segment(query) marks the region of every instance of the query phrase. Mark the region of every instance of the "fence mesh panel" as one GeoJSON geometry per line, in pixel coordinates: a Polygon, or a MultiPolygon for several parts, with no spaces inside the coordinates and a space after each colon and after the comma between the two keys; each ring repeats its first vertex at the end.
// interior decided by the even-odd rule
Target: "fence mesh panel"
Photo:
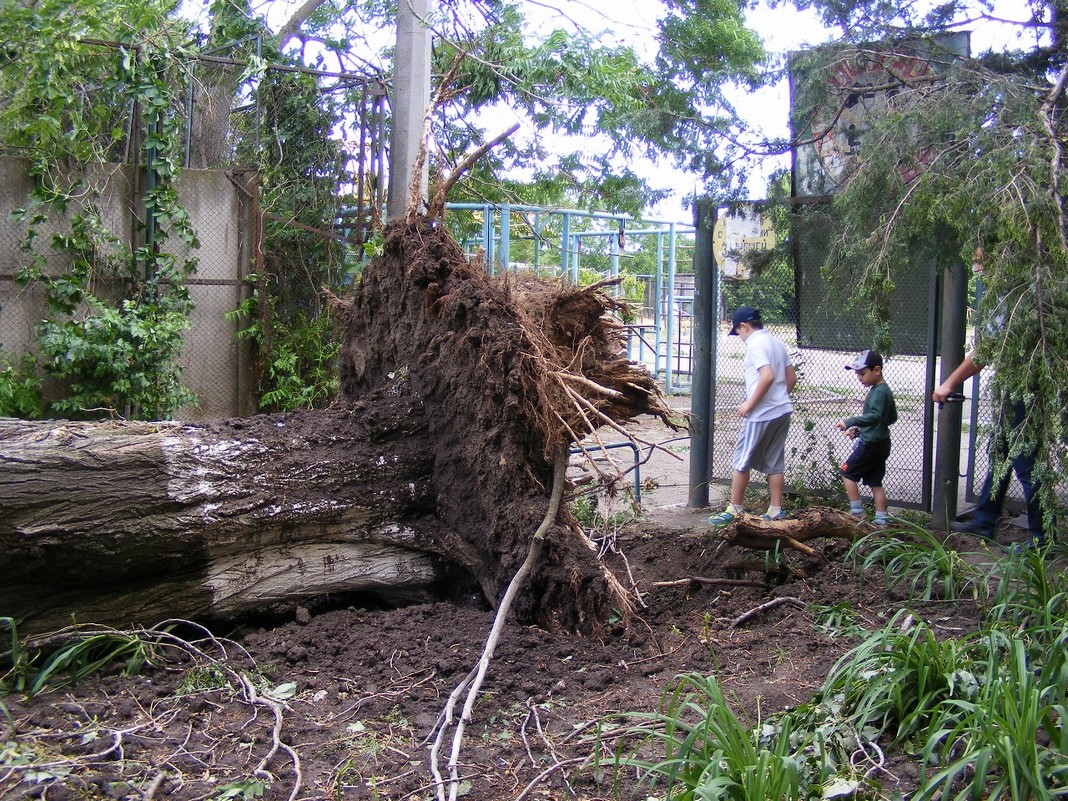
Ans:
{"type": "MultiPolygon", "coordinates": [[[[787,443],[787,487],[802,493],[842,497],[839,467],[854,443],[834,427],[834,422],[860,413],[867,391],[844,365],[859,351],[872,347],[874,328],[864,308],[850,301],[850,287],[837,286],[821,273],[828,247],[830,227],[824,214],[800,215],[792,233],[792,286],[779,275],[763,274],[738,282],[726,281],[722,286],[715,380],[716,391],[711,473],[713,482],[729,483],[732,472],[730,463],[741,422],[734,408],[744,401],[743,342],[727,334],[733,309],[744,302],[763,309],[766,328],[788,346],[800,378],[793,396],[795,410],[787,443]]],[[[930,480],[924,432],[930,280],[918,267],[916,273],[900,281],[892,306],[895,353],[885,359],[884,378],[894,392],[899,417],[891,430],[892,446],[884,485],[892,507],[922,507],[930,480]]],[[[754,475],[756,487],[763,477],[754,475]]]]}

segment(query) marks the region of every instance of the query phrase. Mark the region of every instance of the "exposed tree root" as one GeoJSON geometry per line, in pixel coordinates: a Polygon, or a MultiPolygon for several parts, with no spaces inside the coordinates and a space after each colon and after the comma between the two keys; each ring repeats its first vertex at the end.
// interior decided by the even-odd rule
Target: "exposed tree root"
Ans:
{"type": "Polygon", "coordinates": [[[473,708],[513,601],[541,554],[546,534],[556,519],[563,495],[568,459],[566,450],[562,450],[555,460],[553,485],[548,508],[541,524],[533,536],[527,556],[509,584],[501,601],[497,608],[493,624],[476,668],[466,676],[450,695],[431,750],[431,770],[437,782],[437,798],[442,801],[446,798],[445,785],[438,766],[438,753],[447,729],[452,723],[455,706],[461,694],[466,691],[467,696],[453,735],[449,766],[448,800],[455,801],[459,790],[460,781],[458,767],[463,735],[466,724],[471,720],[473,708]]]}

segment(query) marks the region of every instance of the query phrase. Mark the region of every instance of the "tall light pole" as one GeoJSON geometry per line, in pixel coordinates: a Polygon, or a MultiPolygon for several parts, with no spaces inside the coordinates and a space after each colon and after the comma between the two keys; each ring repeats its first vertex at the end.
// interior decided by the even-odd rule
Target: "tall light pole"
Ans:
{"type": "Polygon", "coordinates": [[[417,180],[419,197],[426,198],[428,190],[428,166],[425,157],[418,177],[413,174],[423,140],[424,117],[430,102],[431,62],[431,35],[426,20],[432,0],[398,0],[397,39],[395,55],[392,99],[392,120],[387,207],[389,220],[403,217],[407,210],[412,182],[417,180]]]}

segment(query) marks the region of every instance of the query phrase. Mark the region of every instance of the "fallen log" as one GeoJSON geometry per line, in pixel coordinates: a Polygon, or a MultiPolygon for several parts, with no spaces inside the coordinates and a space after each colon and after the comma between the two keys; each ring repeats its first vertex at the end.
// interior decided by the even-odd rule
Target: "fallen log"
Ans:
{"type": "Polygon", "coordinates": [[[337,592],[375,591],[392,601],[430,596],[435,584],[450,576],[449,565],[464,563],[465,543],[434,522],[428,454],[398,446],[398,438],[416,433],[425,423],[416,417],[385,418],[380,406],[373,415],[358,407],[315,414],[262,417],[216,424],[44,422],[0,420],[0,571],[0,612],[42,629],[78,622],[140,623],[172,617],[224,618],[337,592]]]}
{"type": "Polygon", "coordinates": [[[773,550],[784,547],[790,548],[809,555],[815,555],[816,551],[806,543],[817,538],[841,538],[851,541],[873,530],[872,524],[859,519],[844,511],[830,507],[815,506],[793,513],[789,517],[778,520],[766,520],[759,516],[746,513],[717,533],[719,537],[737,546],[760,550],[773,550]]]}
{"type": "MultiPolygon", "coordinates": [[[[0,615],[14,618],[26,634],[77,622],[127,627],[177,617],[200,620],[294,607],[310,598],[372,590],[388,601],[480,595],[492,608],[525,555],[547,505],[553,455],[608,420],[617,425],[642,414],[671,414],[647,370],[625,360],[618,328],[606,316],[619,303],[600,291],[486,276],[433,221],[413,219],[388,226],[383,254],[368,266],[352,295],[336,301],[344,341],[339,367],[343,394],[334,409],[193,424],[0,420],[0,615]]],[[[564,509],[546,536],[544,554],[514,606],[519,619],[549,628],[594,631],[616,610],[630,608],[625,593],[564,509]]]]}

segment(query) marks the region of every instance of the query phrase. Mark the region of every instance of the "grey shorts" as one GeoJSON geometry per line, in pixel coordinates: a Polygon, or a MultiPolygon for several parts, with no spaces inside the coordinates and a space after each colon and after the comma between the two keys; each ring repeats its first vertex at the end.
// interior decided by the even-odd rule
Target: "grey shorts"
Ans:
{"type": "Polygon", "coordinates": [[[743,420],[742,425],[732,459],[732,466],[734,470],[741,472],[754,469],[767,475],[775,475],[785,473],[785,444],[793,412],[788,412],[782,416],[769,420],[753,422],[743,420]]]}

